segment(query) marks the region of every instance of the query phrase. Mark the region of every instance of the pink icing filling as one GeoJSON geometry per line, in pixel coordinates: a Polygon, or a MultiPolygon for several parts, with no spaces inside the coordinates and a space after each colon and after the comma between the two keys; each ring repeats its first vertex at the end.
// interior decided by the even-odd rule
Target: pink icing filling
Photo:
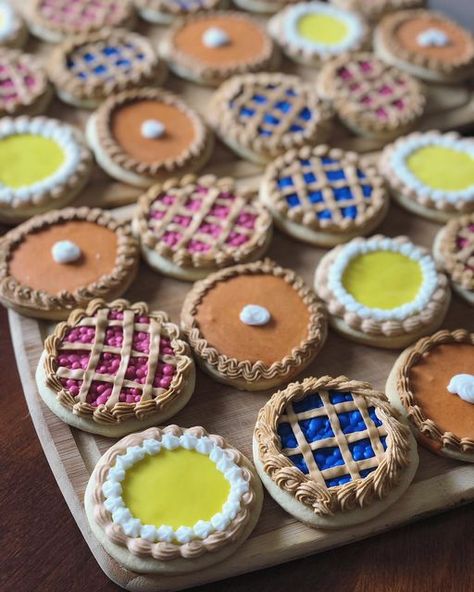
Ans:
{"type": "Polygon", "coordinates": [[[123,13],[123,8],[119,2],[110,2],[102,0],[43,0],[39,7],[42,16],[56,24],[74,24],[78,29],[96,25],[112,25],[117,24],[118,20],[123,13]]]}

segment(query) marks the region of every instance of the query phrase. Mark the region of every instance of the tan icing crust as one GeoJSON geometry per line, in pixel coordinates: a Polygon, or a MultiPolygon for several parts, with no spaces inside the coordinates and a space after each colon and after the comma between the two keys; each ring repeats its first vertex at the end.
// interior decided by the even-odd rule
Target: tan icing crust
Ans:
{"type": "Polygon", "coordinates": [[[219,271],[196,283],[185,299],[181,314],[181,324],[191,346],[195,353],[220,374],[232,380],[243,379],[247,382],[256,382],[262,380],[268,380],[286,376],[291,370],[299,367],[303,364],[321,348],[326,336],[327,327],[324,308],[315,295],[293,271],[282,268],[269,259],[261,261],[239,265],[219,271]],[[288,284],[294,288],[308,308],[310,315],[307,338],[292,350],[291,354],[282,359],[269,365],[261,361],[253,362],[229,357],[210,346],[199,329],[196,319],[197,308],[207,293],[218,283],[243,274],[270,274],[284,279],[288,284]]]}
{"type": "MultiPolygon", "coordinates": [[[[319,138],[326,134],[329,121],[332,116],[332,110],[319,98],[314,86],[304,83],[299,77],[277,73],[251,73],[233,77],[221,85],[211,98],[209,113],[210,122],[219,136],[229,139],[259,154],[275,157],[289,149],[298,147],[304,144],[318,143],[319,138]],[[250,95],[255,91],[266,93],[261,87],[267,84],[272,84],[284,90],[289,89],[298,91],[299,96],[294,98],[293,111],[299,108],[307,107],[313,112],[312,122],[306,122],[303,131],[287,133],[285,126],[281,126],[279,130],[269,137],[259,136],[256,129],[261,122],[261,118],[258,114],[258,109],[263,113],[268,106],[259,107],[255,102],[257,114],[244,124],[237,120],[239,104],[236,108],[230,108],[228,103],[238,97],[250,95]]],[[[283,121],[284,116],[280,113],[283,121]]]]}
{"type": "Polygon", "coordinates": [[[117,221],[108,213],[97,208],[93,209],[84,207],[56,210],[40,216],[36,216],[7,233],[0,241],[0,296],[14,305],[45,311],[52,311],[68,309],[72,310],[79,305],[83,305],[94,298],[105,296],[114,289],[125,283],[130,275],[134,273],[138,262],[138,245],[131,232],[129,224],[121,223],[117,221]],[[43,291],[36,290],[21,284],[9,274],[9,262],[12,252],[24,239],[29,233],[34,232],[55,224],[75,220],[83,220],[98,224],[115,232],[117,237],[117,252],[115,266],[111,274],[105,275],[98,281],[72,292],[65,291],[55,296],[49,294],[43,291]]]}
{"type": "MultiPolygon", "coordinates": [[[[264,247],[271,231],[272,219],[268,211],[256,200],[254,191],[242,189],[237,189],[235,181],[231,178],[218,178],[213,175],[198,177],[191,175],[187,175],[178,179],[172,179],[156,185],[151,188],[139,199],[135,217],[138,234],[141,243],[152,249],[161,256],[172,261],[181,267],[203,268],[210,267],[223,267],[238,263],[250,257],[257,250],[264,247]],[[242,246],[228,248],[224,251],[219,245],[216,239],[207,235],[207,240],[211,245],[211,249],[203,253],[199,252],[191,253],[183,246],[175,250],[159,240],[165,228],[168,227],[174,215],[179,212],[186,199],[197,186],[202,186],[210,189],[209,195],[205,199],[211,207],[219,192],[232,192],[237,196],[231,216],[227,220],[219,238],[225,238],[232,228],[232,222],[242,210],[245,205],[250,205],[257,216],[255,228],[249,232],[251,236],[250,240],[242,246]],[[149,216],[152,203],[162,194],[174,195],[178,198],[172,206],[165,206],[168,212],[163,222],[155,221],[156,230],[151,229],[149,216]]],[[[191,227],[180,229],[189,238],[195,235],[197,230],[195,222],[202,222],[200,218],[196,216],[191,227]]],[[[200,241],[206,235],[199,235],[200,241]]]]}
{"type": "Polygon", "coordinates": [[[201,0],[201,2],[190,2],[188,7],[186,8],[179,3],[172,0],[135,0],[135,4],[138,9],[141,10],[153,11],[174,16],[186,16],[204,11],[216,9],[220,4],[222,0],[201,0]]]}
{"type": "MultiPolygon", "coordinates": [[[[163,411],[179,397],[188,380],[193,365],[188,346],[180,337],[180,332],[177,326],[169,321],[167,314],[161,311],[150,311],[147,304],[143,302],[131,303],[126,300],[120,299],[107,303],[101,299],[95,299],[89,303],[86,309],[77,309],[72,312],[67,321],[59,323],[52,334],[45,340],[44,349],[46,355],[44,365],[47,385],[56,392],[57,400],[70,411],[75,414],[100,424],[110,425],[124,422],[130,419],[143,419],[154,413],[163,411]],[[153,399],[148,392],[145,398],[138,403],[127,403],[117,401],[111,405],[108,400],[106,404],[95,407],[91,405],[85,400],[79,401],[64,388],[56,373],[58,366],[56,360],[59,354],[61,344],[68,330],[76,326],[85,318],[94,316],[98,311],[116,309],[120,311],[131,311],[136,314],[148,316],[159,324],[160,334],[170,338],[171,344],[176,360],[176,371],[171,384],[167,389],[152,389],[157,393],[153,399]]],[[[150,341],[150,348],[155,346],[150,341]]],[[[150,349],[150,359],[153,354],[150,349]]]]}
{"type": "MultiPolygon", "coordinates": [[[[309,146],[305,146],[298,150],[290,150],[269,164],[264,174],[264,182],[268,188],[268,199],[278,214],[296,223],[313,230],[322,230],[335,232],[346,232],[355,228],[362,228],[384,209],[387,198],[384,180],[373,165],[364,165],[364,159],[354,152],[346,152],[337,148],[331,148],[325,145],[318,145],[313,148],[309,146]],[[326,156],[339,161],[346,174],[346,178],[342,181],[334,181],[324,180],[325,174],[317,175],[319,188],[321,184],[318,180],[323,178],[323,186],[321,190],[325,193],[331,194],[331,187],[339,186],[349,186],[354,193],[363,184],[370,184],[373,188],[370,205],[362,210],[359,206],[356,219],[344,218],[318,219],[315,215],[316,204],[305,203],[305,207],[295,207],[289,208],[282,189],[277,184],[278,178],[292,174],[295,185],[287,191],[299,195],[306,195],[308,184],[303,179],[298,159],[319,159],[326,156]],[[361,180],[354,176],[358,167],[366,174],[366,178],[361,180]],[[351,175],[355,179],[351,184],[351,175]]],[[[367,201],[359,190],[358,203],[363,206],[367,201]]],[[[321,209],[327,209],[327,200],[321,205],[321,209]]]]}
{"type": "MultiPolygon", "coordinates": [[[[50,57],[48,69],[52,81],[60,90],[80,99],[103,99],[132,87],[138,87],[156,83],[162,79],[165,72],[164,64],[159,60],[156,52],[148,39],[138,34],[118,29],[104,29],[100,32],[78,35],[63,42],[55,47],[50,57]],[[112,44],[124,45],[126,43],[131,43],[144,55],[144,59],[140,61],[134,60],[132,71],[125,74],[117,67],[113,72],[113,76],[109,76],[104,80],[97,76],[89,76],[86,81],[79,80],[75,74],[67,67],[67,61],[72,56],[82,55],[91,45],[97,53],[106,46],[112,44]]],[[[94,60],[93,66],[95,67],[101,62],[94,60]]],[[[109,70],[112,65],[108,64],[109,70]]]]}
{"type": "MultiPolygon", "coordinates": [[[[448,278],[442,273],[437,274],[438,285],[428,305],[420,312],[409,316],[402,321],[398,320],[386,320],[382,321],[367,317],[363,317],[354,312],[348,311],[344,305],[330,289],[328,283],[328,272],[340,251],[345,245],[341,245],[331,250],[320,263],[316,272],[316,283],[318,287],[318,294],[326,302],[329,313],[334,316],[343,320],[350,328],[372,336],[380,336],[393,337],[415,332],[432,323],[441,313],[445,308],[446,300],[450,295],[448,278]]],[[[403,236],[399,236],[390,240],[400,244],[411,243],[410,238],[403,236]]],[[[361,242],[368,239],[358,237],[346,244],[361,242]]],[[[382,239],[387,238],[382,235],[373,235],[369,240],[382,239]]],[[[427,250],[421,247],[416,247],[424,254],[429,254],[427,250]]]]}
{"type": "Polygon", "coordinates": [[[122,168],[140,175],[153,177],[162,172],[171,173],[186,166],[202,156],[209,142],[209,134],[200,116],[190,108],[175,95],[169,92],[160,89],[147,88],[143,89],[136,89],[124,92],[105,101],[96,112],[96,124],[100,146],[114,162],[122,168]],[[186,115],[191,120],[194,127],[195,135],[194,141],[179,159],[171,159],[152,164],[139,161],[124,151],[114,138],[111,132],[111,120],[114,111],[124,105],[131,103],[137,100],[156,100],[174,106],[186,115]]]}
{"type": "Polygon", "coordinates": [[[377,27],[376,33],[383,40],[383,44],[387,51],[399,58],[414,65],[444,74],[448,74],[457,73],[466,69],[471,69],[474,65],[474,38],[469,31],[465,29],[450,19],[443,13],[430,10],[418,9],[420,10],[409,10],[401,11],[385,16],[377,27]],[[459,30],[459,34],[464,36],[470,49],[463,54],[449,62],[437,59],[435,57],[425,55],[420,52],[415,52],[401,45],[397,38],[396,31],[402,24],[409,20],[423,18],[437,19],[448,23],[459,30]]]}
{"type": "Polygon", "coordinates": [[[474,291],[474,231],[469,231],[469,226],[474,226],[474,213],[452,219],[447,223],[443,230],[442,237],[440,244],[440,251],[442,258],[443,266],[454,282],[466,289],[474,291]],[[462,249],[457,246],[456,240],[461,233],[468,241],[468,245],[462,249]]]}
{"type": "Polygon", "coordinates": [[[386,64],[371,53],[366,52],[341,55],[323,66],[318,78],[318,84],[324,97],[332,101],[340,118],[351,122],[357,127],[369,132],[390,132],[411,127],[420,118],[424,111],[426,103],[426,97],[422,85],[415,78],[393,66],[386,64]],[[342,68],[349,70],[353,76],[351,82],[359,84],[359,89],[351,90],[348,84],[337,77],[337,71],[342,68]],[[373,75],[369,78],[359,71],[357,65],[362,62],[369,62],[373,68],[373,75]],[[382,95],[377,91],[386,84],[393,89],[397,82],[397,92],[389,95],[382,95]],[[387,119],[382,119],[374,113],[375,108],[383,108],[387,114],[387,119]],[[403,109],[399,109],[392,104],[395,99],[403,100],[405,104],[403,109]],[[369,105],[364,104],[361,100],[364,96],[370,96],[374,101],[369,105]]]}
{"type": "Polygon", "coordinates": [[[254,480],[257,479],[247,467],[248,462],[242,453],[228,444],[221,436],[209,434],[201,427],[181,428],[176,425],[171,425],[162,429],[158,428],[151,428],[140,433],[132,434],[122,439],[110,448],[102,457],[94,469],[95,479],[95,486],[92,493],[92,501],[94,508],[94,517],[96,522],[103,530],[112,543],[125,547],[134,555],[142,557],[151,557],[160,561],[170,561],[180,558],[193,560],[209,552],[214,552],[226,545],[236,541],[250,518],[252,508],[256,497],[254,480]],[[113,523],[111,514],[104,506],[105,497],[102,491],[102,486],[106,479],[110,468],[114,465],[117,456],[124,454],[128,447],[140,445],[146,439],[159,439],[166,434],[171,434],[178,437],[188,434],[198,437],[208,436],[215,444],[231,453],[233,462],[241,468],[245,480],[249,482],[249,491],[241,497],[241,509],[226,530],[214,532],[203,540],[193,540],[185,544],[161,542],[153,543],[142,538],[134,538],[126,536],[118,524],[113,523]]]}
{"type": "Polygon", "coordinates": [[[325,516],[368,506],[374,501],[386,497],[399,480],[402,472],[409,464],[409,430],[396,419],[394,411],[383,393],[372,389],[370,384],[349,379],[344,376],[335,377],[324,376],[320,378],[309,377],[298,383],[291,383],[286,389],[276,392],[260,411],[258,415],[254,434],[258,448],[259,458],[262,463],[264,471],[280,488],[288,492],[299,502],[312,509],[315,514],[325,516]],[[366,400],[367,406],[373,406],[381,413],[384,426],[386,426],[388,447],[377,469],[364,478],[331,488],[321,485],[298,469],[281,451],[281,445],[277,430],[278,420],[284,413],[288,403],[301,398],[308,393],[323,390],[350,391],[366,400]]]}
{"type": "Polygon", "coordinates": [[[453,132],[444,133],[434,130],[423,132],[415,132],[400,138],[385,147],[380,158],[379,165],[379,169],[386,179],[391,189],[396,192],[403,194],[404,197],[415,201],[426,208],[462,214],[470,211],[473,207],[473,201],[460,199],[454,203],[442,198],[434,199],[428,195],[421,195],[412,187],[408,185],[397,175],[396,170],[392,167],[390,162],[392,154],[402,146],[405,142],[414,138],[431,137],[435,140],[442,137],[450,138],[454,140],[460,139],[467,140],[467,138],[462,138],[459,133],[453,132]]]}
{"type": "Polygon", "coordinates": [[[196,75],[205,80],[225,79],[231,76],[248,72],[273,69],[273,65],[277,51],[273,42],[259,22],[243,13],[232,11],[211,11],[209,12],[201,12],[182,19],[170,26],[163,40],[163,52],[166,58],[177,65],[192,71],[196,75]],[[174,37],[190,23],[212,19],[218,17],[223,17],[251,25],[260,30],[264,43],[261,53],[245,63],[238,61],[232,64],[224,65],[210,65],[177,48],[174,42],[174,37]]]}
{"type": "Polygon", "coordinates": [[[409,377],[410,369],[417,364],[420,359],[438,345],[452,343],[461,343],[474,345],[474,334],[462,329],[452,331],[442,330],[431,336],[420,339],[416,344],[409,349],[408,355],[398,369],[397,378],[397,390],[402,403],[407,411],[410,420],[422,434],[437,442],[443,447],[448,447],[454,451],[462,453],[470,453],[474,451],[474,440],[469,438],[460,438],[452,432],[443,432],[434,421],[426,417],[419,405],[415,403],[416,399],[410,387],[409,377]]]}
{"type": "Polygon", "coordinates": [[[367,18],[371,20],[375,20],[387,13],[399,10],[413,8],[417,8],[421,7],[425,4],[425,0],[348,0],[331,0],[331,3],[341,8],[361,13],[367,18]]]}

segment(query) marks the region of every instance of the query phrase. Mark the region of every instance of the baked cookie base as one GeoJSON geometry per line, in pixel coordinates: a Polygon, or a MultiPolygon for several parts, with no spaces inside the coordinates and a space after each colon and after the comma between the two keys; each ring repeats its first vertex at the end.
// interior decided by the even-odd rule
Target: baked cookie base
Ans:
{"type": "Polygon", "coordinates": [[[193,560],[187,560],[183,558],[175,559],[167,562],[133,555],[127,548],[111,542],[102,529],[96,524],[94,516],[94,509],[92,501],[92,492],[95,486],[95,471],[93,472],[86,488],[84,502],[87,519],[93,533],[105,550],[122,566],[134,572],[149,574],[159,574],[163,576],[160,580],[160,590],[169,590],[166,580],[170,576],[170,588],[174,589],[171,584],[173,576],[200,570],[222,561],[233,554],[245,541],[254,529],[259,519],[263,502],[263,489],[254,467],[246,460],[243,465],[254,475],[253,483],[255,499],[250,508],[250,516],[247,523],[240,533],[238,539],[213,553],[209,552],[193,560]]]}
{"type": "Polygon", "coordinates": [[[414,437],[410,435],[410,458],[409,465],[404,471],[398,484],[385,498],[376,501],[366,508],[359,508],[329,516],[321,516],[316,514],[307,506],[299,502],[288,492],[280,488],[265,472],[258,453],[258,446],[254,437],[253,441],[253,459],[258,473],[266,489],[273,499],[287,512],[300,521],[314,528],[331,529],[346,528],[370,520],[383,512],[397,501],[404,493],[412,482],[419,464],[417,449],[417,444],[414,437]]]}
{"type": "Polygon", "coordinates": [[[234,4],[243,10],[263,14],[272,14],[279,11],[284,7],[286,3],[284,2],[279,3],[278,1],[272,2],[273,1],[268,2],[264,0],[233,0],[234,4]]]}
{"type": "MultiPolygon", "coordinates": [[[[447,222],[453,218],[461,215],[464,213],[469,213],[469,210],[463,211],[455,210],[457,209],[444,210],[427,207],[421,204],[408,195],[404,195],[404,193],[394,189],[395,188],[390,188],[390,193],[394,200],[403,208],[417,215],[429,220],[439,223],[443,223],[447,222]]],[[[472,203],[472,211],[474,211],[474,203],[472,203]]]]}

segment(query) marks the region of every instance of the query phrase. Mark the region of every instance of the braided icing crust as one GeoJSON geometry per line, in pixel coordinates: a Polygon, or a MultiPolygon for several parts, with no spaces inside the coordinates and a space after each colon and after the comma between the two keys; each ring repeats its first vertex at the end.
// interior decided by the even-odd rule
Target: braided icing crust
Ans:
{"type": "Polygon", "coordinates": [[[401,401],[407,412],[409,419],[421,433],[440,443],[442,447],[448,448],[461,453],[472,453],[474,449],[474,439],[468,438],[460,438],[452,432],[443,432],[437,424],[426,416],[416,401],[416,396],[411,389],[409,378],[410,370],[429,352],[441,344],[456,343],[461,343],[474,345],[474,334],[462,329],[452,331],[442,330],[431,336],[420,339],[415,345],[408,350],[408,355],[398,369],[397,378],[397,390],[401,401]]]}
{"type": "MultiPolygon", "coordinates": [[[[431,324],[435,318],[439,316],[445,307],[446,300],[449,296],[449,283],[446,276],[442,273],[437,274],[438,285],[428,305],[421,311],[411,315],[402,320],[379,320],[369,317],[363,317],[355,312],[348,311],[344,305],[329,288],[328,275],[329,269],[344,245],[333,248],[321,261],[316,271],[316,281],[318,294],[326,303],[330,314],[341,319],[351,328],[369,335],[393,337],[415,332],[427,325],[431,324]]],[[[406,237],[400,236],[390,240],[400,244],[412,242],[406,237]]],[[[369,240],[380,240],[386,238],[382,235],[374,235],[369,240]]],[[[366,240],[362,238],[356,238],[345,245],[366,240]]],[[[425,254],[429,254],[426,249],[418,247],[425,254]]]]}
{"type": "Polygon", "coordinates": [[[394,411],[383,393],[372,389],[370,384],[349,379],[344,376],[335,377],[325,376],[319,378],[310,377],[299,383],[292,383],[286,389],[276,392],[260,411],[258,415],[254,435],[257,443],[259,456],[266,474],[282,489],[288,492],[299,502],[312,509],[315,514],[329,516],[334,514],[368,506],[374,501],[386,497],[399,480],[403,471],[409,465],[409,430],[396,419],[394,411]],[[365,398],[369,405],[373,406],[381,413],[383,421],[388,433],[387,440],[388,446],[383,459],[376,470],[363,479],[354,481],[332,488],[328,488],[318,484],[299,470],[281,451],[281,445],[277,432],[278,418],[283,415],[288,403],[301,398],[307,393],[316,391],[320,389],[333,389],[337,391],[349,391],[365,398]]]}
{"type": "Polygon", "coordinates": [[[181,314],[181,325],[194,352],[220,374],[232,380],[243,378],[246,382],[256,382],[262,380],[268,380],[286,376],[291,370],[300,367],[318,351],[323,345],[327,331],[325,312],[323,305],[319,302],[316,296],[293,271],[282,268],[269,259],[261,261],[239,265],[219,271],[196,283],[185,299],[181,314]],[[253,362],[229,357],[210,346],[198,326],[195,316],[199,305],[207,293],[218,283],[243,274],[255,275],[262,274],[269,274],[282,278],[294,288],[308,308],[310,319],[308,326],[308,334],[305,340],[292,350],[291,354],[280,360],[268,365],[261,361],[253,362]]]}
{"type": "Polygon", "coordinates": [[[10,231],[0,240],[0,297],[10,302],[15,306],[19,306],[48,311],[71,309],[86,303],[94,298],[105,297],[112,291],[127,282],[130,275],[134,273],[138,262],[138,245],[131,232],[129,224],[117,222],[109,213],[97,208],[93,209],[83,207],[57,210],[33,218],[10,231]],[[56,295],[52,295],[47,292],[33,289],[18,282],[9,272],[9,262],[14,250],[26,238],[29,233],[39,231],[52,225],[76,220],[91,222],[109,229],[116,233],[117,239],[117,252],[115,266],[111,273],[103,276],[97,281],[72,292],[64,291],[56,295]]]}
{"type": "Polygon", "coordinates": [[[171,425],[162,429],[158,428],[151,428],[143,432],[130,435],[122,439],[109,449],[102,457],[94,469],[95,485],[92,494],[95,521],[104,531],[108,538],[115,544],[125,547],[134,555],[144,557],[151,557],[160,561],[170,561],[180,558],[192,560],[201,556],[208,552],[215,552],[220,548],[237,540],[248,521],[256,498],[254,482],[256,478],[253,473],[248,467],[249,463],[242,453],[228,444],[221,436],[209,434],[201,427],[194,427],[187,429],[181,428],[176,425],[171,425]],[[112,522],[112,515],[104,506],[105,497],[102,491],[102,486],[107,477],[108,471],[114,464],[117,457],[125,452],[128,447],[139,445],[145,440],[150,438],[159,439],[165,434],[171,434],[179,437],[185,434],[201,437],[207,436],[220,447],[232,454],[232,459],[242,470],[245,479],[249,484],[249,491],[243,494],[241,501],[241,509],[235,518],[226,530],[213,533],[203,540],[193,540],[184,544],[161,542],[153,543],[142,538],[134,538],[126,536],[120,526],[112,522]]]}
{"type": "Polygon", "coordinates": [[[59,323],[52,334],[48,336],[44,344],[45,356],[44,365],[47,385],[56,392],[57,400],[65,407],[75,414],[100,424],[117,424],[132,419],[142,420],[154,413],[163,411],[179,398],[188,381],[193,365],[188,346],[180,337],[180,332],[177,326],[169,321],[167,314],[161,311],[151,311],[145,302],[132,303],[121,298],[107,304],[103,299],[95,299],[89,303],[86,309],[77,309],[72,312],[67,321],[59,323]],[[56,373],[59,348],[68,330],[77,325],[83,318],[93,316],[98,310],[103,308],[114,309],[121,311],[130,310],[140,315],[146,315],[158,321],[170,338],[175,357],[177,358],[176,373],[169,387],[154,398],[130,404],[122,402],[117,402],[110,408],[106,405],[95,407],[86,402],[77,401],[63,386],[56,373]]]}
{"type": "Polygon", "coordinates": [[[458,283],[462,288],[474,291],[474,272],[468,265],[468,260],[462,261],[459,257],[459,250],[456,241],[459,231],[474,224],[474,213],[451,219],[443,229],[440,245],[440,250],[443,266],[454,282],[458,283]]]}

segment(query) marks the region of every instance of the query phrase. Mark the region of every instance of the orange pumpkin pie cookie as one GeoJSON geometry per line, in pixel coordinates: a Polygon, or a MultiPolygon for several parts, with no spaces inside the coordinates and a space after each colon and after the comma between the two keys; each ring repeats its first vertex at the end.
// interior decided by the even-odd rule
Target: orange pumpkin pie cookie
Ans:
{"type": "Polygon", "coordinates": [[[23,20],[16,10],[13,8],[12,3],[5,0],[0,0],[0,46],[15,48],[22,47],[26,42],[28,35],[27,29],[23,20]]]}
{"type": "Polygon", "coordinates": [[[175,18],[182,17],[207,11],[217,9],[220,5],[224,3],[223,0],[181,0],[177,3],[176,0],[135,0],[135,4],[141,18],[151,23],[158,24],[170,24],[175,18]]]}
{"type": "Polygon", "coordinates": [[[426,80],[444,82],[457,82],[468,79],[474,75],[474,38],[469,31],[448,18],[442,13],[426,10],[408,10],[394,13],[383,18],[375,30],[374,45],[376,53],[384,60],[426,80]]]}
{"type": "Polygon", "coordinates": [[[95,108],[105,99],[122,91],[132,88],[161,84],[166,76],[166,67],[158,57],[153,46],[149,40],[138,34],[118,29],[74,37],[57,46],[53,52],[49,61],[49,71],[51,79],[55,85],[59,97],[65,102],[81,108],[95,108]]]}
{"type": "Polygon", "coordinates": [[[420,8],[426,3],[426,0],[341,0],[330,0],[331,3],[341,8],[359,13],[371,22],[379,19],[386,14],[399,10],[407,9],[420,8]]]}
{"type": "Polygon", "coordinates": [[[60,320],[66,318],[73,309],[84,305],[98,297],[110,299],[120,296],[133,281],[138,265],[138,245],[132,235],[130,225],[117,222],[111,215],[99,209],[79,208],[66,208],[35,217],[7,233],[0,241],[0,301],[6,306],[26,316],[60,320]]]}
{"type": "Polygon", "coordinates": [[[294,272],[280,267],[269,260],[235,266],[219,271],[196,283],[184,302],[181,317],[181,323],[199,363],[205,371],[217,380],[244,390],[253,391],[267,389],[289,381],[305,368],[317,355],[324,343],[326,336],[326,321],[324,309],[314,294],[294,272]]]}
{"type": "Polygon", "coordinates": [[[147,88],[128,91],[110,98],[102,104],[89,120],[87,127],[87,138],[99,164],[111,177],[123,182],[140,187],[147,187],[158,181],[164,180],[174,175],[197,171],[205,164],[210,157],[213,145],[213,139],[200,117],[177,97],[169,92],[158,89],[147,88]]]}
{"type": "Polygon", "coordinates": [[[402,353],[395,363],[387,382],[386,391],[393,404],[406,416],[420,444],[439,455],[463,461],[474,462],[474,333],[461,329],[452,331],[442,330],[429,337],[421,339],[402,353]]]}
{"type": "Polygon", "coordinates": [[[278,53],[271,39],[261,25],[255,20],[241,13],[228,11],[209,12],[191,16],[179,21],[169,29],[161,44],[161,54],[167,61],[170,67],[177,75],[194,82],[211,85],[216,85],[233,75],[248,72],[274,69],[278,63],[278,53]]]}
{"type": "Polygon", "coordinates": [[[139,201],[132,227],[141,244],[142,255],[152,268],[165,275],[191,281],[201,279],[222,267],[261,258],[270,244],[272,233],[271,215],[256,199],[255,192],[237,189],[234,179],[207,175],[199,178],[190,175],[177,179],[173,179],[151,188],[139,201]]]}

